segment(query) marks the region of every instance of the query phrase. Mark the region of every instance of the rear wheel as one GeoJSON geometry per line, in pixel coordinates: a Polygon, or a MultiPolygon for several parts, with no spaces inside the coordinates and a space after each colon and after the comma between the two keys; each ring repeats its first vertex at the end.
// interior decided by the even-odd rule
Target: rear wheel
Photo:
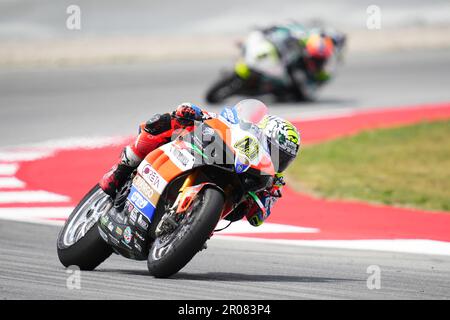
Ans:
{"type": "Polygon", "coordinates": [[[180,270],[193,258],[196,253],[202,249],[204,244],[208,239],[219,221],[224,202],[223,194],[218,190],[212,187],[206,187],[197,196],[193,203],[175,229],[171,232],[163,234],[156,238],[150,250],[147,263],[150,274],[159,278],[165,278],[174,274],[180,270]]]}
{"type": "Polygon", "coordinates": [[[111,255],[113,251],[111,247],[105,242],[101,236],[97,223],[101,215],[110,209],[111,202],[110,198],[101,189],[97,184],[80,202],[69,217],[59,235],[57,241],[57,251],[60,262],[66,267],[73,265],[77,266],[82,270],[93,270],[111,255]]]}

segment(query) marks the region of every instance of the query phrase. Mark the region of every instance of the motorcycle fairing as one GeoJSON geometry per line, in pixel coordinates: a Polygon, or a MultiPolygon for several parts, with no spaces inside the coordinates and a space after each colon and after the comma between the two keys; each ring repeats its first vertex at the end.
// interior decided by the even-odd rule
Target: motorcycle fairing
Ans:
{"type": "Polygon", "coordinates": [[[245,42],[244,49],[244,60],[247,66],[251,70],[255,70],[264,74],[272,78],[281,80],[284,82],[287,77],[283,66],[280,61],[277,50],[273,44],[265,38],[264,34],[259,31],[252,31],[249,35],[245,42]]]}
{"type": "Polygon", "coordinates": [[[116,252],[127,258],[138,260],[145,260],[148,255],[147,251],[149,244],[149,240],[146,235],[149,224],[145,219],[133,205],[129,203],[126,209],[129,213],[128,217],[113,209],[109,211],[108,215],[103,216],[100,220],[99,227],[100,234],[113,248],[116,252]],[[125,236],[125,232],[129,232],[126,238],[125,236]]]}
{"type": "MultiPolygon", "coordinates": [[[[161,195],[164,191],[168,183],[183,173],[205,164],[201,161],[196,161],[196,157],[192,153],[194,147],[192,143],[187,143],[180,139],[175,140],[160,147],[151,152],[141,163],[137,169],[137,173],[133,181],[131,189],[127,199],[133,206],[151,222],[161,195]]],[[[226,146],[233,154],[234,162],[230,163],[235,166],[235,172],[240,173],[244,172],[251,168],[254,170],[261,171],[262,174],[273,175],[274,171],[270,158],[265,149],[259,147],[258,137],[253,134],[249,130],[245,130],[240,127],[238,116],[232,109],[227,109],[232,113],[228,113],[229,117],[225,118],[222,116],[204,121],[204,125],[213,129],[215,134],[224,142],[226,146]],[[235,121],[230,122],[229,118],[235,121]]],[[[252,124],[244,124],[251,125],[247,129],[251,128],[252,124]]]]}

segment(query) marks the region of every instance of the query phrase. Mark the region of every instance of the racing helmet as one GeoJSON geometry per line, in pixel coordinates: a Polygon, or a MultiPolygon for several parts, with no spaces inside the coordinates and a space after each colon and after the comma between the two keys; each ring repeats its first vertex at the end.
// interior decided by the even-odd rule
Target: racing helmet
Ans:
{"type": "Polygon", "coordinates": [[[262,130],[267,139],[269,151],[274,167],[277,172],[283,172],[296,157],[300,147],[300,134],[294,125],[288,121],[276,116],[266,115],[258,125],[262,130]]]}
{"type": "Polygon", "coordinates": [[[313,34],[308,37],[305,43],[305,47],[307,54],[312,66],[316,70],[321,70],[324,66],[327,60],[330,58],[334,51],[334,47],[333,40],[328,36],[321,34],[313,34]]]}

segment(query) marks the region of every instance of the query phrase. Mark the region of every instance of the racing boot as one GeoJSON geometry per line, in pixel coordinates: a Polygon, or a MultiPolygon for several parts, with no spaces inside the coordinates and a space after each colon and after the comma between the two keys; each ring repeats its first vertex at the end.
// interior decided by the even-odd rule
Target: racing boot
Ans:
{"type": "Polygon", "coordinates": [[[121,157],[118,163],[111,168],[102,178],[99,183],[102,190],[112,198],[114,199],[118,191],[120,190],[136,167],[141,163],[141,159],[135,155],[135,154],[128,145],[122,152],[121,157]]]}
{"type": "Polygon", "coordinates": [[[115,197],[118,191],[125,183],[127,179],[132,172],[135,168],[127,166],[120,163],[113,166],[102,178],[99,183],[102,190],[112,198],[116,198],[115,197]]]}

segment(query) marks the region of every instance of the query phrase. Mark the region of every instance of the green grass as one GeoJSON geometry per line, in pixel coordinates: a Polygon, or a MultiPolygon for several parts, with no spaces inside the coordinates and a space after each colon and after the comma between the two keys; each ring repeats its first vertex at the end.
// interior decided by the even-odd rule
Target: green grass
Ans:
{"type": "Polygon", "coordinates": [[[287,171],[287,179],[298,190],[311,193],[321,197],[343,199],[358,199],[373,203],[379,203],[397,206],[410,207],[431,210],[450,211],[450,121],[441,121],[437,122],[425,122],[415,125],[395,128],[366,131],[351,137],[342,138],[320,144],[304,147],[297,159],[287,171]]]}

